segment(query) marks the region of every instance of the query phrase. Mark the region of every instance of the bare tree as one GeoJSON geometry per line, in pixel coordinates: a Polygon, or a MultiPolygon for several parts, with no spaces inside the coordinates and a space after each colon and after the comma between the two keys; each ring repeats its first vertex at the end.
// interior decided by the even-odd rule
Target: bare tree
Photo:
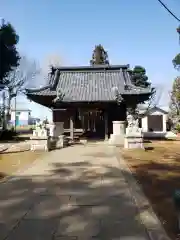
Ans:
{"type": "Polygon", "coordinates": [[[163,93],[163,86],[159,85],[155,85],[157,86],[152,87],[152,93],[149,99],[146,103],[138,105],[136,109],[135,110],[135,116],[136,114],[137,118],[139,118],[143,115],[141,114],[145,115],[148,114],[148,113],[150,110],[151,109],[158,106],[158,105],[163,93]],[[140,109],[141,110],[142,110],[143,113],[141,113],[140,109]]]}
{"type": "Polygon", "coordinates": [[[25,89],[26,87],[30,87],[34,85],[35,80],[40,71],[37,66],[37,64],[33,61],[28,60],[25,56],[22,56],[18,67],[13,69],[14,70],[10,72],[6,79],[6,83],[8,94],[7,113],[8,118],[9,118],[10,108],[12,99],[17,96],[18,93],[22,93],[25,89]]]}
{"type": "Polygon", "coordinates": [[[57,67],[62,66],[64,62],[62,58],[59,55],[55,54],[50,54],[48,55],[47,55],[41,65],[41,85],[45,85],[47,81],[48,75],[51,71],[51,68],[52,66],[56,68],[57,67]]]}
{"type": "Polygon", "coordinates": [[[160,83],[159,85],[154,85],[153,87],[153,91],[150,99],[149,100],[148,104],[149,108],[153,108],[159,105],[160,100],[164,91],[163,87],[160,83]]]}

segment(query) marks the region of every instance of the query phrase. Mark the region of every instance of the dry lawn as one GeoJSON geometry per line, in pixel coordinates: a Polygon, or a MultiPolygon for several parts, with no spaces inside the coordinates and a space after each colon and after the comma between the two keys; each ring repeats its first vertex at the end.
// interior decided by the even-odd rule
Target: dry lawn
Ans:
{"type": "Polygon", "coordinates": [[[177,221],[175,208],[173,202],[173,194],[176,189],[180,189],[180,141],[153,141],[153,142],[145,144],[146,148],[146,151],[142,150],[123,150],[123,155],[127,162],[130,168],[140,184],[141,184],[145,194],[149,199],[151,203],[154,210],[163,224],[167,232],[172,239],[178,239],[177,226],[177,221]]]}
{"type": "Polygon", "coordinates": [[[44,152],[40,152],[24,151],[25,152],[7,153],[0,153],[0,179],[5,178],[3,177],[11,175],[17,171],[26,167],[32,163],[38,158],[44,154],[44,152]]]}

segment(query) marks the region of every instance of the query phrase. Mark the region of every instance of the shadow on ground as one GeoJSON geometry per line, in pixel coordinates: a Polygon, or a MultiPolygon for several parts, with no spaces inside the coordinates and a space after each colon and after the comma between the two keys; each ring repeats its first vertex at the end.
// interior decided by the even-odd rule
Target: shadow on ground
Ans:
{"type": "Polygon", "coordinates": [[[88,161],[77,161],[68,164],[52,163],[52,170],[43,175],[25,176],[15,176],[9,182],[1,183],[0,188],[1,193],[0,198],[0,239],[3,240],[7,236],[9,231],[11,231],[8,240],[20,239],[32,240],[45,239],[52,239],[52,234],[55,239],[87,239],[85,240],[94,239],[112,240],[119,239],[127,239],[127,237],[134,237],[131,239],[141,239],[140,235],[144,230],[137,216],[137,210],[134,206],[134,203],[118,168],[99,164],[94,165],[88,161]]]}
{"type": "Polygon", "coordinates": [[[172,239],[180,239],[180,231],[178,227],[177,214],[177,210],[174,203],[174,194],[176,190],[180,190],[180,157],[179,153],[175,153],[172,155],[165,152],[162,159],[158,159],[154,160],[148,161],[147,162],[145,158],[139,165],[134,162],[139,160],[129,156],[125,160],[130,164],[132,172],[138,181],[141,185],[145,194],[150,201],[155,212],[160,219],[164,227],[169,234],[172,239]]]}
{"type": "Polygon", "coordinates": [[[4,150],[5,151],[0,152],[0,157],[1,159],[1,155],[5,154],[3,155],[8,154],[13,154],[18,153],[29,152],[29,148],[31,147],[28,148],[27,146],[27,149],[23,149],[21,150],[17,149],[16,151],[8,151],[8,149],[4,150]]]}

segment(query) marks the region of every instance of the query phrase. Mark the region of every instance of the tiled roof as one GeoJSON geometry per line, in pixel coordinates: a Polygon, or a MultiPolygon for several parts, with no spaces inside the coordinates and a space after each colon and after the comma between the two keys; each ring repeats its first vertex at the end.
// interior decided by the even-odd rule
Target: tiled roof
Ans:
{"type": "Polygon", "coordinates": [[[146,94],[150,93],[151,89],[146,89],[135,87],[131,82],[129,73],[127,70],[129,66],[98,66],[94,67],[87,67],[61,68],[57,69],[54,75],[50,79],[49,84],[50,85],[38,90],[28,90],[27,93],[29,95],[33,95],[56,96],[56,91],[60,90],[64,96],[62,102],[81,102],[104,101],[114,101],[116,97],[116,92],[117,92],[123,95],[130,94],[146,94]]]}
{"type": "Polygon", "coordinates": [[[27,95],[35,95],[39,96],[37,95],[42,96],[56,96],[56,91],[51,89],[51,87],[49,86],[45,86],[45,87],[37,89],[26,89],[27,95]]]}
{"type": "Polygon", "coordinates": [[[144,114],[149,115],[147,114],[151,114],[156,111],[166,114],[168,114],[169,111],[167,107],[165,108],[166,107],[162,107],[158,106],[160,107],[157,106],[149,108],[148,109],[148,105],[147,107],[143,109],[139,109],[139,113],[143,115],[144,114]]]}

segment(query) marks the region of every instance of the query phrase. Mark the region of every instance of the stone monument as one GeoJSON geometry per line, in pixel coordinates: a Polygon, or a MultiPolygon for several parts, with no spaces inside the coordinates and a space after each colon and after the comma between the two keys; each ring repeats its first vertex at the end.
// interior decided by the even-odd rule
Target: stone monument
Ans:
{"type": "Polygon", "coordinates": [[[128,127],[127,125],[126,132],[124,142],[124,148],[144,148],[143,143],[143,135],[141,127],[140,129],[139,126],[138,119],[136,119],[132,116],[134,115],[129,114],[127,117],[128,127]]]}
{"type": "Polygon", "coordinates": [[[43,122],[40,122],[36,123],[36,126],[34,130],[33,131],[33,137],[32,135],[31,140],[34,140],[31,143],[31,149],[32,151],[39,150],[43,150],[47,151],[49,150],[48,147],[48,130],[45,125],[45,124],[41,123],[43,122]]]}
{"type": "Polygon", "coordinates": [[[36,122],[36,126],[34,130],[33,129],[33,134],[32,138],[35,139],[47,139],[48,135],[48,131],[44,124],[41,122],[37,123],[36,122]]]}

